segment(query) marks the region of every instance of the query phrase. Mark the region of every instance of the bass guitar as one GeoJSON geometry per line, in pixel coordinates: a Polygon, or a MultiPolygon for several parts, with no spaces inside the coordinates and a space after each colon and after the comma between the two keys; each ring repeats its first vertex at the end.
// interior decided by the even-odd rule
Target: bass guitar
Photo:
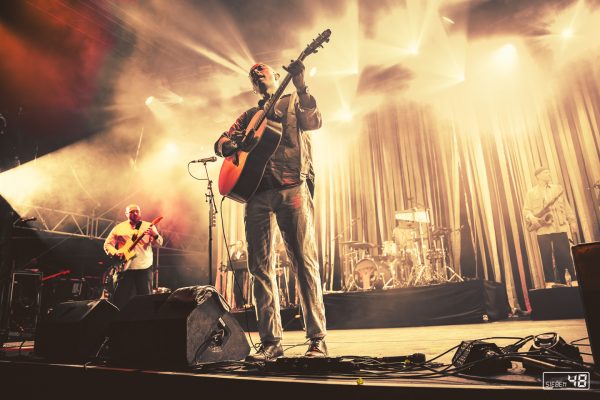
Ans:
{"type": "MultiPolygon", "coordinates": [[[[244,132],[238,147],[242,149],[224,159],[219,176],[219,190],[222,195],[242,203],[246,203],[257,189],[269,160],[279,145],[282,133],[275,127],[268,124],[266,116],[269,115],[293,77],[288,73],[284,78],[276,91],[265,103],[262,109],[255,113],[244,132]]],[[[308,55],[318,52],[318,47],[323,47],[323,43],[328,42],[332,31],[327,29],[311,42],[299,56],[298,60],[303,61],[308,55]]]]}

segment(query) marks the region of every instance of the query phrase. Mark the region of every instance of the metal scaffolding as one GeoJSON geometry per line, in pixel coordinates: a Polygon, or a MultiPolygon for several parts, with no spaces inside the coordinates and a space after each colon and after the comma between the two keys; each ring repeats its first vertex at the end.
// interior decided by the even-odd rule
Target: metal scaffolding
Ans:
{"type": "MultiPolygon", "coordinates": [[[[23,217],[15,222],[19,228],[48,233],[101,240],[105,240],[111,230],[120,221],[89,215],[37,206],[27,205],[25,206],[15,207],[23,217]],[[24,221],[31,222],[36,221],[32,224],[28,223],[26,225],[24,221]]],[[[162,249],[174,250],[186,252],[201,252],[204,247],[199,236],[185,234],[175,231],[161,230],[161,234],[164,239],[162,249]]]]}

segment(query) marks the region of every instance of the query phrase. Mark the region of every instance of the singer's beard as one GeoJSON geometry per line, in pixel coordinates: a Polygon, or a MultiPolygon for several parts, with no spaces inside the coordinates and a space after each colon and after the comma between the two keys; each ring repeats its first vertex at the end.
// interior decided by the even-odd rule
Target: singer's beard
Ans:
{"type": "Polygon", "coordinates": [[[278,86],[278,84],[271,85],[267,86],[264,82],[261,81],[257,83],[257,84],[259,92],[263,97],[264,98],[268,98],[273,94],[274,94],[278,86]]]}

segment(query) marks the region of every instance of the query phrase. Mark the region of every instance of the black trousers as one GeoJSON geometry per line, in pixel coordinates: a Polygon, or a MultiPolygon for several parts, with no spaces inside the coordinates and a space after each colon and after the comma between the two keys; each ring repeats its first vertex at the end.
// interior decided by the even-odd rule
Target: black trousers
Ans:
{"type": "Polygon", "coordinates": [[[565,283],[565,269],[567,269],[574,281],[576,278],[573,262],[571,255],[570,244],[567,233],[562,232],[539,235],[537,237],[541,255],[544,273],[545,282],[556,282],[565,283]],[[554,258],[556,268],[554,268],[553,259],[554,258]]]}
{"type": "Polygon", "coordinates": [[[151,294],[152,284],[152,267],[140,270],[129,270],[118,272],[115,285],[115,290],[113,298],[113,304],[121,309],[125,306],[130,299],[136,295],[146,295],[151,294]]]}
{"type": "Polygon", "coordinates": [[[244,290],[248,273],[247,271],[241,270],[234,270],[234,285],[233,289],[235,302],[235,307],[239,309],[242,308],[245,304],[250,303],[248,298],[247,300],[244,295],[244,290]]]}

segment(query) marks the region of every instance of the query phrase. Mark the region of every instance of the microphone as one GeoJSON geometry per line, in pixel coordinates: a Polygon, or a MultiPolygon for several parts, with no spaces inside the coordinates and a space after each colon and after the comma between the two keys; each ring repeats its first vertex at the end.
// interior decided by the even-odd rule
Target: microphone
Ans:
{"type": "Polygon", "coordinates": [[[200,163],[215,162],[217,161],[217,157],[215,156],[211,156],[213,157],[208,157],[196,160],[192,160],[191,163],[200,163]]]}
{"type": "Polygon", "coordinates": [[[26,222],[36,221],[37,219],[37,217],[27,217],[23,218],[19,218],[19,222],[25,223],[26,222]]]}

